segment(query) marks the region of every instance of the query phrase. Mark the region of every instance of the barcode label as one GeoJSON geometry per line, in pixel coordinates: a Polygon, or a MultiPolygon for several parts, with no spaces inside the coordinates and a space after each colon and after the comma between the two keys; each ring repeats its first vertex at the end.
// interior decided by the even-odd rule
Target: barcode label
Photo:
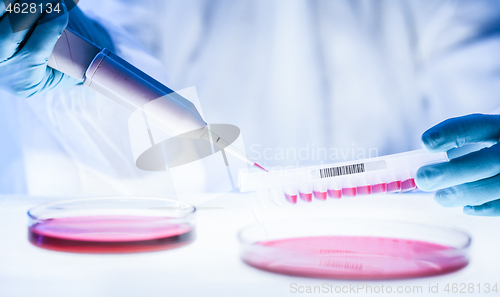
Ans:
{"type": "Polygon", "coordinates": [[[358,164],[348,165],[344,166],[334,167],[322,169],[319,170],[320,176],[322,178],[326,178],[338,176],[348,175],[353,174],[362,173],[366,172],[364,163],[360,163],[358,164]]]}
{"type": "Polygon", "coordinates": [[[360,163],[341,166],[337,166],[326,168],[319,169],[314,169],[310,171],[311,176],[313,179],[324,178],[330,178],[335,177],[355,174],[359,174],[367,172],[377,171],[387,169],[387,162],[384,160],[378,160],[376,161],[371,161],[360,163]]]}

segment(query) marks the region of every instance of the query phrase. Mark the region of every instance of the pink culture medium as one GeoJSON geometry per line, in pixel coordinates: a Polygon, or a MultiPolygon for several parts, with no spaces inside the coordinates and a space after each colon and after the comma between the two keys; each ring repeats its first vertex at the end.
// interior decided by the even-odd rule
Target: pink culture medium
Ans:
{"type": "Polygon", "coordinates": [[[35,246],[46,249],[66,252],[89,253],[123,253],[157,251],[175,248],[186,245],[194,239],[194,231],[192,226],[169,217],[128,216],[122,215],[109,215],[105,216],[92,216],[49,219],[38,222],[28,228],[28,239],[35,246]]]}
{"type": "Polygon", "coordinates": [[[256,268],[271,272],[289,275],[318,278],[341,279],[365,279],[369,280],[384,279],[410,278],[444,274],[459,270],[467,265],[469,261],[464,252],[454,248],[429,242],[394,238],[350,236],[319,236],[315,237],[301,237],[257,242],[247,247],[242,256],[244,262],[256,268]]]}

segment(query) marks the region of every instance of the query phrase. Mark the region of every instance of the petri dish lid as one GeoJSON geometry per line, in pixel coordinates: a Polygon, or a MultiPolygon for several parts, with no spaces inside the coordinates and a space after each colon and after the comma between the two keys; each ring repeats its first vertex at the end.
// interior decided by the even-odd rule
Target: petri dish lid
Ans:
{"type": "Polygon", "coordinates": [[[246,264],[262,270],[283,274],[307,277],[337,279],[391,279],[421,277],[449,273],[463,268],[469,263],[468,252],[472,240],[465,232],[450,228],[405,222],[368,219],[300,219],[298,220],[277,221],[245,227],[238,234],[241,250],[241,258],[246,264]]]}
{"type": "Polygon", "coordinates": [[[183,202],[169,199],[157,198],[129,197],[125,198],[115,197],[111,198],[94,198],[60,201],[36,206],[28,211],[29,222],[28,231],[29,241],[35,246],[46,249],[67,252],[90,253],[125,253],[154,251],[170,249],[186,245],[194,239],[195,219],[195,207],[183,202]]]}

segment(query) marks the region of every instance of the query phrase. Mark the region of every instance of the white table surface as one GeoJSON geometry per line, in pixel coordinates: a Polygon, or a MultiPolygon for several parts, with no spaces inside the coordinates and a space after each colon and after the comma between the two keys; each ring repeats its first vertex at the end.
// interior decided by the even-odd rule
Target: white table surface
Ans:
{"type": "MultiPolygon", "coordinates": [[[[196,241],[185,247],[168,251],[133,254],[105,255],[77,254],[48,251],[32,246],[27,239],[27,209],[38,204],[62,199],[56,198],[0,196],[0,297],[38,296],[63,297],[132,296],[289,296],[367,295],[364,290],[357,293],[318,293],[314,294],[292,293],[291,284],[300,287],[329,285],[338,286],[356,285],[360,281],[341,281],[293,277],[264,272],[245,265],[239,258],[239,249],[236,233],[242,227],[253,223],[279,219],[336,217],[375,218],[392,219],[455,227],[465,230],[472,235],[471,262],[466,268],[451,274],[434,277],[386,281],[363,281],[366,285],[392,287],[394,291],[399,286],[422,286],[423,294],[401,294],[407,296],[446,295],[477,296],[477,284],[497,284],[500,291],[500,218],[472,217],[462,214],[461,209],[444,209],[435,204],[430,194],[405,194],[366,196],[323,202],[317,201],[311,204],[289,205],[278,206],[270,202],[264,207],[255,194],[231,193],[202,205],[198,212],[196,241]],[[455,294],[443,292],[444,287],[448,284],[473,283],[476,287],[475,293],[455,294]],[[439,286],[440,294],[428,294],[429,284],[439,286]]],[[[500,296],[500,293],[479,294],[483,296],[500,296]]],[[[372,293],[368,295],[389,295],[372,293]]]]}

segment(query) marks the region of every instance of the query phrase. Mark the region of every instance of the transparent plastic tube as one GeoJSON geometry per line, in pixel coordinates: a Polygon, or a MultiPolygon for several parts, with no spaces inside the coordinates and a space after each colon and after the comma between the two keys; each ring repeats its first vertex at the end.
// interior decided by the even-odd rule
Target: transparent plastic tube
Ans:
{"type": "Polygon", "coordinates": [[[299,196],[303,201],[310,202],[314,200],[325,200],[329,198],[353,197],[359,195],[369,195],[374,194],[410,191],[416,189],[415,178],[417,169],[425,165],[449,161],[448,157],[446,152],[436,153],[431,153],[425,150],[417,150],[403,153],[373,158],[333,164],[268,172],[242,171],[239,178],[239,187],[241,192],[257,191],[261,192],[270,189],[283,191],[285,199],[292,203],[297,203],[299,196]]]}

